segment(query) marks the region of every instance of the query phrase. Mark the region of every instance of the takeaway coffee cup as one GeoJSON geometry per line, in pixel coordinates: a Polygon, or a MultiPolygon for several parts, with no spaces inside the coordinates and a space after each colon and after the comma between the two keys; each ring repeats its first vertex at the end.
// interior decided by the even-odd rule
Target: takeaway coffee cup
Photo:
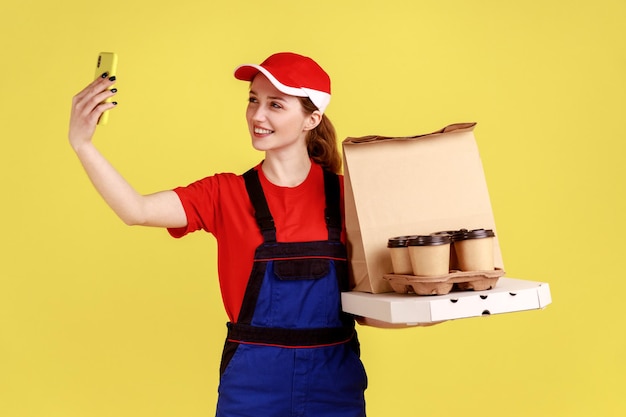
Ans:
{"type": "Polygon", "coordinates": [[[494,270],[494,239],[495,235],[492,229],[480,229],[468,230],[462,229],[453,234],[453,243],[458,261],[459,269],[463,271],[481,271],[494,270]]]}
{"type": "Polygon", "coordinates": [[[450,264],[450,255],[451,237],[446,234],[436,234],[417,236],[408,240],[408,246],[413,274],[419,276],[439,276],[449,274],[450,264]]]}
{"type": "Polygon", "coordinates": [[[392,266],[394,274],[405,275],[412,275],[412,268],[407,244],[410,239],[415,237],[413,236],[400,236],[391,238],[388,241],[388,245],[390,256],[391,256],[392,266]]]}
{"type": "Polygon", "coordinates": [[[456,254],[456,252],[454,244],[454,234],[458,232],[454,230],[449,230],[451,231],[446,231],[436,232],[431,235],[445,235],[450,236],[451,240],[450,253],[450,263],[449,268],[451,271],[455,270],[459,270],[458,262],[456,254]]]}

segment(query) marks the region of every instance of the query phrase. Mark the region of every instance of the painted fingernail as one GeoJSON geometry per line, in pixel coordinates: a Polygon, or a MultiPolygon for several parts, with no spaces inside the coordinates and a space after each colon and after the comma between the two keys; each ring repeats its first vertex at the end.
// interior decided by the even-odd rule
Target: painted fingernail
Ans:
{"type": "Polygon", "coordinates": [[[112,102],[113,105],[117,105],[119,103],[115,101],[112,102]]]}
{"type": "Polygon", "coordinates": [[[112,93],[116,93],[118,90],[115,88],[114,88],[110,90],[112,93]]]}
{"type": "Polygon", "coordinates": [[[114,76],[112,76],[108,79],[111,81],[115,81],[116,79],[116,77],[114,76]]]}
{"type": "Polygon", "coordinates": [[[108,74],[109,73],[105,72],[101,75],[102,78],[106,78],[108,74]]]}

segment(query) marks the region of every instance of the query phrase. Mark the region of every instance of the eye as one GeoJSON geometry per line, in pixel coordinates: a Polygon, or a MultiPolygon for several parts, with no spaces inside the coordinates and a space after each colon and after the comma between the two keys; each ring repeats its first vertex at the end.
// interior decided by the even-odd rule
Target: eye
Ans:
{"type": "Polygon", "coordinates": [[[281,109],[283,108],[280,104],[276,102],[272,102],[271,105],[273,108],[277,109],[281,109]]]}
{"type": "Polygon", "coordinates": [[[248,102],[251,103],[257,103],[258,101],[256,97],[251,96],[248,98],[248,102]]]}

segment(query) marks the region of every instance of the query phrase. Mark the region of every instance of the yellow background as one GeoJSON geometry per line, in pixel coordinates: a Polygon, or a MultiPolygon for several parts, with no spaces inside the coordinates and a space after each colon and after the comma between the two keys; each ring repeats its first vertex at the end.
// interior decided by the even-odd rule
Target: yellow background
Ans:
{"type": "Polygon", "coordinates": [[[478,121],[476,134],[488,182],[508,276],[550,283],[554,302],[547,309],[448,322],[434,327],[395,331],[361,328],[363,359],[371,378],[367,396],[369,416],[621,416],[625,414],[626,341],[624,319],[625,178],[626,4],[623,0],[435,1],[190,1],[134,0],[98,2],[84,1],[3,0],[0,10],[0,188],[1,192],[0,313],[0,417],[208,416],[214,413],[225,318],[216,280],[215,245],[212,237],[200,232],[181,240],[171,239],[164,230],[124,227],[94,192],[65,139],[72,96],[91,80],[98,51],[118,52],[119,106],[95,136],[99,148],[142,193],[171,188],[220,171],[241,172],[263,157],[251,149],[244,119],[247,85],[231,77],[236,64],[259,61],[275,51],[291,50],[315,57],[333,78],[333,101],[328,110],[341,138],[368,134],[403,135],[427,133],[454,122],[478,121]]]}

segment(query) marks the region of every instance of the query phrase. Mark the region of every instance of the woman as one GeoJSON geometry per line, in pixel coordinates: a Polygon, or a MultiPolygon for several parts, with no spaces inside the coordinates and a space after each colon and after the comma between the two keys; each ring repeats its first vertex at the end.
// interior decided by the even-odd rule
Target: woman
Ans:
{"type": "Polygon", "coordinates": [[[174,238],[202,229],[213,234],[218,241],[218,267],[223,301],[230,321],[220,371],[217,416],[364,416],[367,379],[360,358],[353,318],[341,312],[340,292],[348,289],[342,198],[343,186],[334,128],[324,113],[330,99],[330,79],[324,70],[310,58],[291,53],[276,53],[259,65],[242,65],[235,70],[235,78],[251,82],[246,117],[253,147],[265,153],[264,160],[243,175],[219,174],[205,178],[187,186],[144,196],[137,193],[112,167],[91,142],[99,116],[117,104],[102,102],[115,95],[114,78],[105,74],[74,97],[69,132],[70,143],[98,192],[125,223],[165,227],[174,238]]]}

